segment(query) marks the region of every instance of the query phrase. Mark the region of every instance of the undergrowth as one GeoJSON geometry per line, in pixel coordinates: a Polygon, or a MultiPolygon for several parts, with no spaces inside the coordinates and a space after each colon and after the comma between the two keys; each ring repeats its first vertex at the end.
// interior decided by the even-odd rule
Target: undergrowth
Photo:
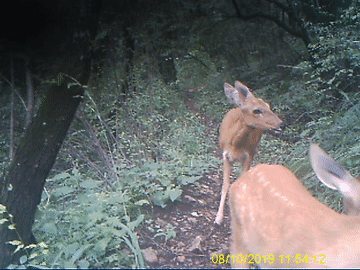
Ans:
{"type": "MultiPolygon", "coordinates": [[[[148,91],[134,95],[121,106],[111,104],[112,111],[106,110],[103,103],[98,103],[88,94],[87,101],[83,106],[69,136],[62,156],[73,163],[71,170],[57,174],[47,180],[46,189],[36,217],[35,232],[39,238],[46,239],[50,252],[37,256],[36,264],[46,263],[47,267],[55,268],[124,267],[144,268],[144,263],[137,239],[136,227],[147,217],[141,209],[145,205],[152,204],[162,207],[181,198],[182,190],[185,185],[196,184],[197,180],[212,169],[219,168],[219,161],[213,154],[214,147],[213,138],[207,131],[207,127],[200,123],[200,115],[185,109],[180,96],[173,87],[161,85],[152,89],[153,93],[147,95],[148,91]]],[[[176,232],[168,235],[160,229],[155,236],[176,237],[176,232]]],[[[111,95],[102,102],[111,102],[111,95]]]]}
{"type": "MultiPolygon", "coordinates": [[[[309,63],[303,62],[294,67],[294,73],[284,79],[268,66],[261,71],[245,73],[249,66],[231,70],[227,73],[216,70],[202,46],[196,46],[197,50],[190,50],[190,58],[186,59],[186,69],[182,69],[181,60],[177,60],[178,82],[165,84],[152,73],[154,67],[133,67],[134,79],[131,86],[136,88],[123,101],[119,96],[118,82],[125,79],[118,77],[122,69],[114,66],[103,72],[104,78],[89,90],[73,124],[58,159],[62,167],[47,182],[35,221],[34,232],[38,239],[46,240],[46,244],[40,243],[29,258],[22,258],[19,267],[34,265],[55,268],[144,268],[145,264],[138,242],[137,227],[143,222],[148,225],[150,217],[143,208],[149,204],[164,208],[170,203],[180,199],[184,185],[195,184],[205,174],[220,168],[221,164],[215,153],[219,124],[226,111],[230,109],[222,90],[223,83],[249,78],[261,86],[255,94],[270,103],[272,108],[288,125],[285,135],[291,138],[297,138],[296,142],[266,135],[262,139],[253,165],[257,163],[283,164],[291,169],[319,199],[337,210],[341,209],[339,195],[319,185],[310,166],[308,152],[310,140],[316,142],[355,175],[359,166],[360,144],[359,140],[360,98],[358,94],[335,91],[341,95],[333,97],[334,88],[340,84],[330,84],[331,89],[321,90],[318,84],[305,74],[312,72],[309,63]],[[198,91],[193,94],[196,109],[191,110],[184,105],[185,91],[198,91]],[[215,120],[215,125],[210,128],[203,123],[202,114],[206,114],[215,120]],[[199,72],[195,73],[196,65],[203,66],[199,72]]],[[[176,238],[176,230],[170,227],[167,232],[159,226],[153,237],[176,238]]],[[[231,69],[225,60],[219,56],[222,61],[217,70],[231,69]]],[[[230,43],[228,53],[235,56],[237,48],[230,43]]],[[[248,65],[256,63],[261,67],[262,60],[252,63],[248,65]]],[[[144,59],[139,59],[139,63],[145,63],[144,59]]],[[[266,63],[273,59],[269,56],[266,63]]]]}
{"type": "MultiPolygon", "coordinates": [[[[89,92],[69,135],[60,157],[72,164],[71,169],[52,176],[47,182],[34,227],[34,231],[38,239],[46,239],[46,244],[40,243],[29,257],[21,260],[20,265],[40,265],[53,268],[76,268],[145,267],[136,230],[143,221],[148,225],[150,217],[144,211],[144,206],[151,204],[164,207],[171,202],[181,199],[182,190],[185,185],[196,184],[200,177],[212,170],[219,170],[221,163],[214,153],[217,132],[202,124],[201,114],[206,113],[214,117],[219,124],[222,110],[225,114],[228,108],[216,81],[209,81],[207,86],[193,96],[200,112],[193,112],[183,105],[184,94],[174,85],[166,85],[158,81],[149,85],[138,79],[137,84],[140,90],[123,103],[119,104],[109,84],[101,87],[108,87],[106,97],[96,98],[89,92]]],[[[254,163],[283,164],[291,169],[305,184],[317,198],[338,211],[342,210],[340,194],[328,190],[319,184],[310,166],[308,151],[310,141],[315,141],[354,175],[359,166],[360,144],[358,139],[360,108],[359,95],[355,93],[344,94],[343,98],[335,98],[326,90],[318,91],[317,85],[302,78],[294,78],[277,86],[270,83],[256,92],[257,96],[262,97],[271,104],[273,109],[288,125],[284,135],[298,138],[296,143],[265,135],[261,141],[254,163]]],[[[165,241],[176,236],[176,229],[158,227],[153,237],[164,237],[165,241]]]]}

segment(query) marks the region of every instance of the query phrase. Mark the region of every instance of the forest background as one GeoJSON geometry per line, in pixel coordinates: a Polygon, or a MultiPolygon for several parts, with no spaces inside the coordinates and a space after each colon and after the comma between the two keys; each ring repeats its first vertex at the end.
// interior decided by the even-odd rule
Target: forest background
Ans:
{"type": "MultiPolygon", "coordinates": [[[[12,263],[13,267],[31,266],[56,268],[165,267],[216,268],[230,265],[214,261],[214,254],[229,253],[229,212],[225,214],[224,228],[219,231],[214,230],[213,223],[220,196],[221,156],[218,144],[219,126],[224,115],[231,107],[223,92],[223,84],[239,80],[254,90],[255,95],[264,99],[288,126],[281,137],[264,135],[252,166],[259,163],[282,164],[291,169],[317,198],[337,211],[341,211],[341,196],[316,182],[309,160],[308,153],[310,141],[317,142],[354,175],[358,175],[360,149],[359,132],[360,120],[359,73],[359,25],[360,7],[357,1],[292,1],[270,0],[248,1],[244,0],[222,1],[137,1],[104,1],[99,14],[97,31],[90,46],[95,55],[92,59],[90,80],[82,86],[85,90],[70,127],[62,131],[67,134],[54,164],[47,164],[50,174],[45,173],[40,201],[32,222],[26,223],[36,239],[29,250],[16,241],[10,243],[23,252],[12,263]]],[[[33,160],[20,146],[35,145],[36,136],[25,142],[28,133],[46,100],[54,81],[63,77],[56,70],[60,56],[53,52],[46,58],[34,50],[26,55],[14,53],[11,59],[5,48],[0,49],[2,62],[0,87],[1,135],[2,203],[8,207],[6,194],[12,190],[9,184],[17,155],[23,154],[23,158],[33,160]],[[29,93],[28,69],[31,73],[33,93],[29,93]]],[[[4,207],[2,214],[7,221],[12,223],[4,207]]],[[[235,178],[242,168],[234,169],[235,178]]],[[[26,168],[18,167],[26,174],[26,168]]]]}

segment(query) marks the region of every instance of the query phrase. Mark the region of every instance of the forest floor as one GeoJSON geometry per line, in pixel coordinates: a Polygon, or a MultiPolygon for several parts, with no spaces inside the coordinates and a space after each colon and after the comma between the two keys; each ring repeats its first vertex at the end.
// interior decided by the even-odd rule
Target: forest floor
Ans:
{"type": "MultiPolygon", "coordinates": [[[[164,208],[156,206],[149,206],[147,210],[149,214],[153,217],[153,222],[140,226],[138,233],[140,237],[139,242],[147,264],[151,268],[199,268],[203,269],[216,268],[230,268],[230,265],[219,259],[219,256],[227,256],[229,253],[231,229],[230,228],[230,214],[227,202],[226,204],[223,223],[219,226],[215,226],[214,223],[220,200],[222,181],[222,172],[219,167],[219,170],[204,176],[194,184],[188,185],[184,188],[180,201],[177,200],[164,208]],[[171,234],[171,230],[176,231],[176,237],[170,238],[166,241],[166,236],[171,234]],[[155,237],[159,232],[163,232],[164,235],[155,237]]],[[[220,124],[214,123],[210,116],[199,112],[196,106],[196,102],[193,98],[193,93],[185,91],[184,96],[184,101],[187,108],[194,113],[200,113],[203,124],[209,128],[206,134],[214,133],[217,134],[220,124]]],[[[220,148],[213,154],[221,158],[220,148]]],[[[219,142],[214,142],[217,146],[219,142]]]]}
{"type": "Polygon", "coordinates": [[[165,208],[155,206],[148,209],[153,217],[154,223],[142,225],[138,231],[140,237],[139,241],[148,265],[151,268],[230,268],[230,265],[220,261],[218,256],[222,255],[226,256],[229,252],[231,230],[230,229],[230,219],[228,206],[225,207],[224,220],[220,227],[214,227],[214,221],[220,199],[221,187],[219,181],[219,174],[202,177],[196,184],[187,186],[184,190],[181,201],[176,201],[165,208]],[[166,234],[166,228],[173,228],[176,233],[176,237],[165,240],[165,236],[155,237],[160,225],[166,234]]]}

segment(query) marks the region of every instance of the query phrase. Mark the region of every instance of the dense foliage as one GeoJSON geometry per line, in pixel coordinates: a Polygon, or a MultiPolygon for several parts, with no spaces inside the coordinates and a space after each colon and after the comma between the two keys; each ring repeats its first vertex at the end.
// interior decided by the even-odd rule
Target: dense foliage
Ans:
{"type": "Polygon", "coordinates": [[[339,20],[333,21],[328,24],[310,24],[309,29],[313,32],[314,42],[308,46],[314,58],[315,62],[314,76],[319,80],[322,88],[331,89],[337,94],[342,91],[347,92],[355,91],[359,89],[360,78],[360,45],[359,41],[360,23],[360,13],[359,7],[352,6],[341,15],[339,20]]]}
{"type": "MultiPolygon", "coordinates": [[[[360,143],[358,139],[360,120],[360,97],[357,92],[359,72],[358,8],[352,7],[329,25],[309,24],[314,41],[309,48],[315,60],[315,66],[310,62],[305,48],[300,42],[267,21],[243,22],[229,19],[221,22],[208,17],[195,18],[184,12],[151,15],[146,22],[131,29],[137,41],[129,75],[125,73],[125,47],[118,30],[113,25],[104,27],[114,43],[112,48],[106,48],[108,57],[95,68],[98,72],[89,85],[87,94],[69,133],[52,175],[48,180],[35,222],[34,231],[39,242],[34,251],[19,262],[20,267],[34,265],[55,268],[125,268],[146,266],[139,246],[137,228],[142,224],[149,224],[152,218],[148,211],[149,207],[164,207],[181,198],[184,185],[196,185],[201,176],[220,170],[222,160],[216,151],[219,122],[230,107],[225,99],[222,88],[224,82],[233,83],[237,78],[255,90],[257,96],[264,98],[288,125],[284,135],[296,140],[274,139],[267,135],[263,137],[254,163],[273,163],[284,164],[302,178],[317,197],[339,211],[339,196],[326,190],[315,182],[307,154],[310,140],[317,142],[355,175],[360,163],[360,143]],[[164,61],[171,61],[176,73],[175,80],[166,79],[172,71],[163,68],[164,61]],[[128,95],[122,97],[118,86],[128,81],[128,95]]],[[[165,241],[176,236],[178,228],[158,226],[153,238],[162,237],[165,241]]],[[[188,10],[196,10],[196,6],[189,3],[188,10]]],[[[2,133],[2,147],[7,139],[2,133]]]]}

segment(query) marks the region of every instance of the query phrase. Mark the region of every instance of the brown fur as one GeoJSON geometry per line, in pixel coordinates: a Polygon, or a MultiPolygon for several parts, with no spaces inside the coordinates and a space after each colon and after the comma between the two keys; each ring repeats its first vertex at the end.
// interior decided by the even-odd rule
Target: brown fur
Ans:
{"type": "MultiPolygon", "coordinates": [[[[230,254],[234,256],[232,261],[251,254],[259,254],[258,263],[261,268],[319,268],[326,267],[331,268],[360,267],[360,219],[358,215],[360,182],[352,176],[316,145],[311,145],[311,159],[313,167],[320,180],[326,185],[339,190],[355,209],[347,209],[347,215],[338,213],[315,199],[292,172],[283,166],[260,164],[248,171],[230,187],[230,200],[232,239],[230,254]],[[349,191],[355,191],[357,196],[348,196],[349,191]],[[297,254],[300,259],[308,258],[306,262],[297,259],[297,254]],[[358,216],[349,216],[354,213],[358,216]]],[[[237,268],[251,267],[250,258],[244,263],[234,263],[232,267],[237,268]]]]}
{"type": "Polygon", "coordinates": [[[242,171],[243,173],[249,170],[252,161],[263,132],[268,130],[281,131],[282,121],[271,110],[269,104],[260,99],[255,97],[247,87],[237,80],[234,87],[227,83],[224,84],[225,93],[230,102],[234,103],[238,107],[231,110],[225,115],[220,128],[220,146],[223,152],[223,169],[224,173],[220,204],[218,212],[215,221],[216,224],[221,224],[223,218],[223,214],[226,196],[230,184],[231,164],[237,161],[242,163],[242,171]]]}

